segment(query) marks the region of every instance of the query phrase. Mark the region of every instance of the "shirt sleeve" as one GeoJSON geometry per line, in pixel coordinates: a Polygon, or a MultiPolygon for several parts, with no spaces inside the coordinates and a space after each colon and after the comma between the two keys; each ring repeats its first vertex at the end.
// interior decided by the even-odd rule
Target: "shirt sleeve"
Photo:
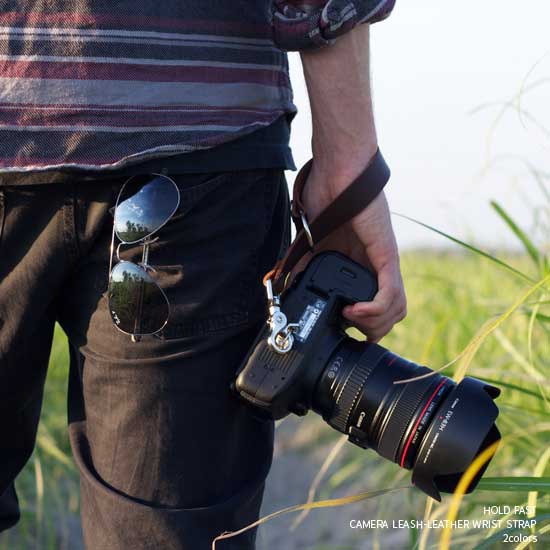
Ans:
{"type": "Polygon", "coordinates": [[[375,23],[388,17],[392,11],[396,0],[272,0],[272,25],[275,44],[281,49],[287,51],[298,51],[318,48],[333,44],[337,37],[347,32],[357,25],[364,23],[375,23]]]}

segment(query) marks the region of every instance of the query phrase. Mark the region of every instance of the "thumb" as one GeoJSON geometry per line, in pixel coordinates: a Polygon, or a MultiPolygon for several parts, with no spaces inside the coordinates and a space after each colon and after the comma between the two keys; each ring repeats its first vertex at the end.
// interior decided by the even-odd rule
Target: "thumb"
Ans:
{"type": "Polygon", "coordinates": [[[389,263],[378,272],[378,291],[372,301],[368,302],[359,302],[353,305],[346,306],[343,311],[346,314],[363,317],[378,316],[382,315],[389,310],[396,296],[399,292],[401,287],[400,279],[400,275],[398,267],[394,267],[389,263]]]}

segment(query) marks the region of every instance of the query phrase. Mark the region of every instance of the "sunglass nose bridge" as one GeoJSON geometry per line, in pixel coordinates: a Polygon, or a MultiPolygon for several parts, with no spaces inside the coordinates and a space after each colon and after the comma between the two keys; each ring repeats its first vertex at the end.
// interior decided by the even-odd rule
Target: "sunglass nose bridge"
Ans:
{"type": "Polygon", "coordinates": [[[142,243],[143,244],[142,265],[147,266],[148,264],[149,249],[149,245],[159,239],[159,235],[153,239],[145,238],[142,243]]]}
{"type": "Polygon", "coordinates": [[[121,242],[117,245],[116,252],[116,256],[119,263],[121,261],[119,253],[120,246],[126,243],[121,242]]]}
{"type": "MultiPolygon", "coordinates": [[[[149,245],[157,241],[161,236],[157,236],[152,239],[144,238],[140,243],[143,247],[142,260],[140,263],[145,266],[148,266],[149,245]]],[[[138,244],[136,243],[126,243],[122,241],[117,245],[116,252],[116,257],[118,262],[122,261],[120,257],[120,247],[125,244],[138,244]]]]}

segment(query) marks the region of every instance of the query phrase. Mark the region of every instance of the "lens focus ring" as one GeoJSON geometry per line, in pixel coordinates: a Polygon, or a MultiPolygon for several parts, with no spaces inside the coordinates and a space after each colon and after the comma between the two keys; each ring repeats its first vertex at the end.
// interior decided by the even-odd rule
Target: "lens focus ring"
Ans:
{"type": "Polygon", "coordinates": [[[347,433],[347,427],[351,413],[364,386],[374,367],[372,362],[367,364],[361,362],[362,357],[353,369],[345,383],[339,395],[336,400],[335,406],[332,412],[333,416],[328,423],[338,430],[343,433],[347,433]]]}
{"type": "Polygon", "coordinates": [[[435,375],[412,382],[404,383],[405,387],[401,393],[396,399],[392,399],[393,409],[389,414],[386,414],[387,422],[380,436],[377,451],[380,455],[394,462],[397,460],[397,453],[400,445],[411,420],[416,411],[423,401],[428,389],[433,386],[435,382],[439,383],[440,375],[435,375]]]}

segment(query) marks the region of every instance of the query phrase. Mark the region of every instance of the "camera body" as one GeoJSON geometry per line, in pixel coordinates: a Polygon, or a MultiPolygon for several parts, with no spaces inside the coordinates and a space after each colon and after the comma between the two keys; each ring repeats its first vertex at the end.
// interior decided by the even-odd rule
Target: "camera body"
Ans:
{"type": "MultiPolygon", "coordinates": [[[[271,321],[260,332],[238,371],[233,387],[242,399],[253,405],[256,413],[278,420],[291,413],[304,416],[310,409],[320,414],[327,423],[339,432],[346,434],[351,442],[363,448],[371,448],[382,456],[412,471],[413,484],[439,501],[441,492],[453,492],[464,472],[482,451],[501,438],[495,423],[499,411],[494,402],[501,390],[478,379],[467,377],[457,383],[427,367],[418,365],[376,344],[358,341],[345,334],[348,325],[341,315],[342,306],[372,300],[377,291],[376,279],[370,271],[340,253],[331,251],[317,254],[284,292],[281,309],[270,307],[271,321]],[[272,333],[284,325],[282,346],[272,333]]],[[[471,480],[466,492],[474,489],[487,466],[488,461],[471,480]]]]}
{"type": "Polygon", "coordinates": [[[298,415],[305,415],[309,409],[315,409],[310,388],[314,386],[325,368],[328,359],[340,342],[348,336],[344,332],[347,327],[345,320],[341,316],[341,310],[345,305],[372,300],[377,291],[377,280],[371,272],[338,252],[330,252],[317,255],[311,261],[306,270],[297,275],[284,295],[284,313],[290,321],[297,323],[299,327],[293,332],[294,342],[291,350],[285,354],[280,354],[272,350],[268,343],[269,329],[268,325],[261,331],[238,372],[236,388],[240,396],[274,419],[280,419],[292,412],[298,415]]]}

